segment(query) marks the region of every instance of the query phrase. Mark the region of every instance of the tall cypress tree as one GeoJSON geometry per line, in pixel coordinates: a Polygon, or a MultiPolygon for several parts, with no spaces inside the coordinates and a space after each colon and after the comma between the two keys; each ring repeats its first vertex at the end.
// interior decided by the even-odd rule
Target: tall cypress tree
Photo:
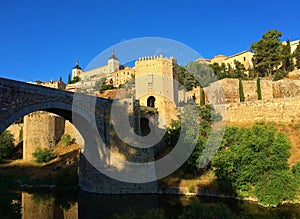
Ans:
{"type": "Polygon", "coordinates": [[[291,51],[290,40],[288,39],[286,43],[286,45],[283,45],[281,50],[281,54],[282,68],[283,70],[286,74],[294,69],[294,64],[293,64],[291,51]]]}
{"type": "Polygon", "coordinates": [[[69,72],[68,77],[68,84],[71,84],[71,76],[69,72]]]}
{"type": "Polygon", "coordinates": [[[201,88],[201,93],[200,104],[201,106],[205,105],[205,95],[204,90],[205,89],[201,88]]]}
{"type": "Polygon", "coordinates": [[[242,81],[240,77],[239,82],[239,90],[240,102],[244,102],[245,100],[244,94],[242,81]]]}
{"type": "Polygon", "coordinates": [[[262,100],[261,88],[260,83],[260,77],[258,77],[257,80],[257,92],[258,100],[262,100]]]}
{"type": "Polygon", "coordinates": [[[298,45],[295,51],[294,52],[294,56],[296,60],[296,68],[299,69],[300,69],[300,40],[298,44],[298,45]]]}

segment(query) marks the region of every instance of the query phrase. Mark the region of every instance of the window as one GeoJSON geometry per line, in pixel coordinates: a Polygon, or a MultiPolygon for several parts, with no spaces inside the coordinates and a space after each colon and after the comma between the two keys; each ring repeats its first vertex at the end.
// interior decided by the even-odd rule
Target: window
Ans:
{"type": "Polygon", "coordinates": [[[149,98],[148,96],[147,102],[147,106],[150,107],[155,107],[155,97],[154,96],[150,96],[149,98]]]}

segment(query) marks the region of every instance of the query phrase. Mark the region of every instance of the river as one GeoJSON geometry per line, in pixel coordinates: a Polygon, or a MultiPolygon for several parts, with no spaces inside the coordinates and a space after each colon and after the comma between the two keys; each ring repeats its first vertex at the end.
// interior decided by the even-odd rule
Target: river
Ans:
{"type": "Polygon", "coordinates": [[[274,208],[265,208],[254,203],[247,202],[230,199],[199,197],[193,197],[169,195],[101,195],[82,192],[56,192],[57,191],[15,191],[11,194],[13,198],[10,202],[10,206],[4,206],[6,202],[1,202],[0,214],[0,218],[47,219],[54,219],[101,218],[141,218],[141,216],[148,218],[158,217],[163,218],[236,218],[300,218],[300,205],[294,204],[285,205],[274,208]],[[19,205],[20,212],[16,213],[19,205]]]}

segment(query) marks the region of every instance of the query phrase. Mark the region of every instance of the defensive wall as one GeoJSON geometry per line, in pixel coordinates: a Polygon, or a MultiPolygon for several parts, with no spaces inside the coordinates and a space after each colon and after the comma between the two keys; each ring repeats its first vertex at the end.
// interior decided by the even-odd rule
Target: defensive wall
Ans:
{"type": "Polygon", "coordinates": [[[226,115],[225,120],[228,122],[232,122],[236,123],[241,122],[257,122],[261,121],[290,123],[293,122],[300,122],[300,96],[296,97],[280,98],[269,100],[259,100],[251,101],[240,103],[232,103],[226,104],[226,115]]]}
{"type": "Polygon", "coordinates": [[[262,100],[258,100],[257,89],[257,81],[255,80],[250,81],[244,80],[242,81],[245,100],[244,102],[240,102],[239,86],[239,79],[223,79],[213,83],[208,87],[204,88],[207,103],[215,103],[215,107],[218,111],[218,104],[225,103],[226,107],[226,115],[223,115],[224,119],[229,122],[246,122],[261,121],[261,120],[273,122],[291,122],[300,121],[300,80],[281,80],[277,81],[265,80],[261,79],[260,83],[262,96],[262,100]],[[216,86],[218,82],[220,86],[216,86]]]}

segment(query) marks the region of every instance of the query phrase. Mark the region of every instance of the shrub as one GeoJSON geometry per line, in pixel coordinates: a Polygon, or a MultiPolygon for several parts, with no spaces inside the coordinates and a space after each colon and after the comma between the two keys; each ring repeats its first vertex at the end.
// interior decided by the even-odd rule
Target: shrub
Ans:
{"type": "Polygon", "coordinates": [[[287,170],[282,170],[278,171],[275,171],[271,173],[271,174],[264,177],[262,179],[257,185],[255,191],[255,193],[259,200],[262,204],[267,205],[276,206],[284,201],[290,201],[294,199],[296,190],[297,190],[298,184],[297,180],[291,172],[287,170]]]}
{"type": "Polygon", "coordinates": [[[195,193],[196,191],[194,186],[190,186],[192,187],[189,187],[189,193],[195,193]]]}
{"type": "Polygon", "coordinates": [[[114,89],[113,85],[109,84],[105,84],[101,85],[101,86],[99,90],[100,93],[102,93],[106,90],[109,90],[114,89]]]}
{"type": "MultiPolygon", "coordinates": [[[[265,125],[257,124],[250,128],[242,128],[240,129],[232,127],[227,128],[225,132],[221,148],[213,159],[212,163],[216,175],[223,189],[240,194],[251,193],[253,189],[256,196],[260,202],[266,205],[277,205],[284,201],[293,200],[296,193],[297,179],[290,170],[288,163],[288,159],[290,155],[289,149],[291,145],[288,139],[284,134],[279,132],[271,125],[265,125]]],[[[295,166],[293,170],[296,176],[299,167],[295,166]]]]}
{"type": "Polygon", "coordinates": [[[60,140],[63,144],[64,146],[68,146],[72,144],[73,144],[74,140],[75,139],[71,139],[73,138],[68,134],[64,134],[61,138],[61,140],[60,140]]]}
{"type": "Polygon", "coordinates": [[[13,141],[14,143],[14,138],[12,134],[7,130],[5,130],[0,136],[0,159],[8,157],[11,153],[14,147],[13,141]]]}
{"type": "Polygon", "coordinates": [[[50,150],[46,148],[37,147],[34,153],[32,154],[35,159],[35,162],[40,163],[47,163],[51,161],[55,156],[53,152],[50,150]]]}
{"type": "Polygon", "coordinates": [[[299,162],[292,167],[292,172],[296,178],[297,177],[299,180],[300,178],[300,162],[299,162]]]}

